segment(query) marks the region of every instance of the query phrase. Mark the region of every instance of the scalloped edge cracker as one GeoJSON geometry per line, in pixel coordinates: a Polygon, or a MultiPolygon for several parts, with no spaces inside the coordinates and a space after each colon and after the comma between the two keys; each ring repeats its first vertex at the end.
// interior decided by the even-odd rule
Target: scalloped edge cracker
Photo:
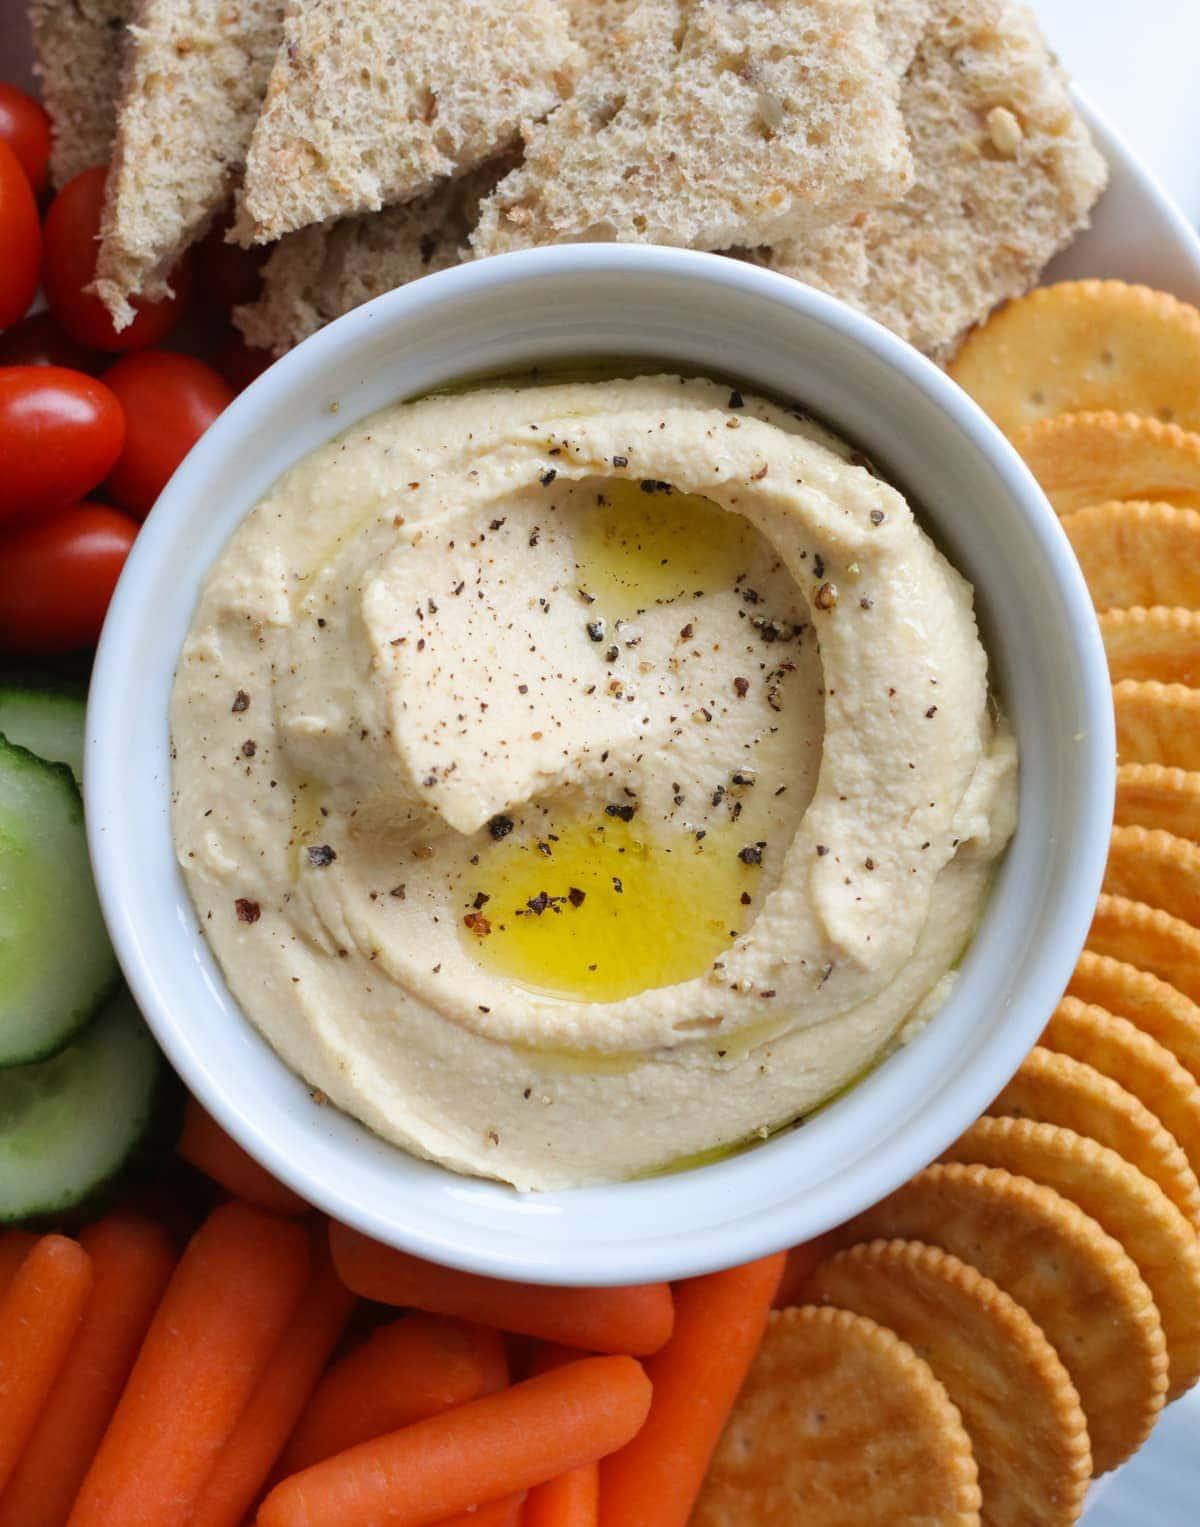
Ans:
{"type": "Polygon", "coordinates": [[[850,1311],[809,1306],[774,1312],[710,1466],[689,1527],[735,1527],[802,1522],[808,1527],[875,1527],[881,1523],[921,1522],[922,1527],[979,1527],[980,1489],[970,1441],[957,1410],[928,1365],[894,1333],[850,1311]]]}
{"type": "Polygon", "coordinates": [[[1069,1527],[1079,1519],[1091,1473],[1091,1453],[1085,1417],[1074,1386],[1058,1354],[1027,1311],[973,1267],[937,1247],[914,1241],[894,1240],[859,1244],[822,1263],[811,1278],[809,1298],[865,1316],[892,1330],[922,1354],[962,1415],[977,1460],[985,1527],[1015,1527],[1035,1521],[1041,1527],[1069,1527]]]}
{"type": "Polygon", "coordinates": [[[1062,414],[1019,430],[1012,440],[1057,511],[1063,516],[1088,506],[1115,500],[1157,501],[1178,506],[1200,506],[1200,435],[1160,421],[1126,413],[1084,413],[1062,414]]]}
{"type": "Polygon", "coordinates": [[[1115,410],[1148,416],[1189,429],[1200,429],[1200,311],[1163,292],[1117,280],[1085,280],[1044,286],[1007,305],[969,336],[950,367],[950,374],[1008,435],[1058,414],[1115,410]]]}
{"type": "Polygon", "coordinates": [[[1067,994],[1130,1021],[1169,1050],[1196,1080],[1200,1082],[1200,1006],[1165,981],[1128,963],[1085,949],[1080,958],[1067,989],[1067,994]]]}
{"type": "Polygon", "coordinates": [[[1156,681],[1166,684],[1195,685],[1200,682],[1200,611],[1179,607],[1155,606],[1111,609],[1099,613],[1099,624],[1108,660],[1111,681],[1156,681]]]}
{"type": "Polygon", "coordinates": [[[1165,830],[1194,842],[1200,842],[1200,772],[1183,770],[1155,764],[1125,764],[1118,767],[1115,812],[1115,824],[1165,830]]]}
{"type": "Polygon", "coordinates": [[[1168,1402],[1185,1393],[1200,1379],[1200,1243],[1193,1227],[1156,1184],[1113,1151],[1088,1138],[1060,1126],[1020,1119],[985,1117],[977,1121],[945,1154],[942,1159],[999,1168],[1049,1187],[1078,1206],[1124,1247],[1139,1269],[1160,1313],[1168,1352],[1168,1402]]]}
{"type": "Polygon", "coordinates": [[[1091,505],[1064,516],[1062,526],[1073,546],[1097,609],[1162,606],[1200,609],[1200,512],[1163,503],[1110,501],[1091,505]]]}
{"type": "Polygon", "coordinates": [[[1200,689],[1184,685],[1125,679],[1113,684],[1113,699],[1116,722],[1118,759],[1122,762],[1153,763],[1190,770],[1200,769],[1200,689]]]}
{"type": "Polygon", "coordinates": [[[1055,1191],[996,1168],[946,1163],[927,1168],[879,1204],[848,1223],[839,1236],[843,1243],[879,1238],[915,1239],[936,1245],[976,1267],[1027,1310],[1057,1350],[1077,1390],[1086,1416],[1097,1474],[1118,1466],[1145,1441],[1163,1404],[1167,1385],[1167,1357],[1161,1322],[1151,1294],[1130,1256],[1092,1219],[1055,1191]]]}
{"type": "Polygon", "coordinates": [[[1111,833],[1110,851],[1103,888],[1106,893],[1157,907],[1192,924],[1200,924],[1200,844],[1163,830],[1134,826],[1115,826],[1111,833]]]}
{"type": "Polygon", "coordinates": [[[1159,909],[1123,897],[1101,894],[1085,946],[1089,949],[1146,970],[1172,985],[1193,1001],[1200,1002],[1200,929],[1159,909]]]}

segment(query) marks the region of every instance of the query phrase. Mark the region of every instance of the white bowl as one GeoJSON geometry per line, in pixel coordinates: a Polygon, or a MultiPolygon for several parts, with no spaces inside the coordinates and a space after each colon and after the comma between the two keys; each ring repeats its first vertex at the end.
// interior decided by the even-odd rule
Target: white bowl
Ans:
{"type": "Polygon", "coordinates": [[[1114,785],[1114,733],[1106,663],[1087,591],[1056,516],[1002,435],[938,369],[873,322],[789,279],[722,257],[658,248],[582,245],[498,257],[429,277],[354,311],[292,352],[244,393],[199,443],[170,482],[137,540],[113,602],[96,661],[88,712],[85,786],[90,842],[102,904],[125,976],[167,1055],[200,1101],[254,1157],[321,1209],[379,1239],[460,1268],[551,1284],[614,1284],[690,1275],[746,1260],[817,1235],[876,1201],[939,1154],[987,1106],[1023,1060],[1065,987],[1088,927],[1103,874],[1114,785]],[[606,354],[709,371],[800,402],[872,455],[909,494],[952,561],[973,581],[996,677],[1021,745],[1020,824],[951,1000],[919,1037],[805,1126],[721,1163],[645,1181],[538,1195],[456,1175],[386,1144],[348,1117],[317,1103],[240,1012],[203,940],[171,847],[167,715],[174,668],[205,572],[240,521],[287,466],[386,403],[477,373],[606,354]]]}

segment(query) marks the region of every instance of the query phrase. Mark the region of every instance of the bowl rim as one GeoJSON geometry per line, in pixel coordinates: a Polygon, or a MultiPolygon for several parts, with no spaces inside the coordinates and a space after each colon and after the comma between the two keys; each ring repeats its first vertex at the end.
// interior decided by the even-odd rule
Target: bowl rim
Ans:
{"type": "MultiPolygon", "coordinates": [[[[749,1215],[661,1240],[607,1243],[602,1257],[592,1245],[586,1263],[574,1255],[563,1265],[526,1233],[524,1246],[496,1245],[493,1233],[459,1218],[455,1234],[409,1221],[398,1225],[396,1208],[347,1203],[336,1183],[291,1155],[254,1114],[236,1107],[198,1059],[184,1022],[174,1015],[164,982],[125,905],[129,869],[108,826],[125,790],[122,751],[111,734],[121,694],[137,674],[140,595],[155,575],[171,528],[203,509],[203,478],[253,414],[308,387],[323,370],[384,329],[394,331],[414,314],[544,277],[655,274],[766,299],[815,321],[871,354],[939,409],[989,467],[1036,543],[1062,604],[1089,725],[1072,772],[1080,800],[1072,880],[1053,909],[1057,931],[1053,951],[1042,953],[1020,991],[1028,1019],[1005,1024],[966,1068],[949,1075],[925,1115],[907,1119],[881,1161],[851,1160],[847,1171],[873,1178],[868,1197],[848,1195],[857,1212],[926,1166],[985,1108],[1020,1065],[1059,998],[1087,933],[1103,877],[1115,780],[1115,733],[1106,659],[1090,597],[1058,518],[1013,447],[970,398],[934,364],[867,316],[782,275],[724,256],[650,246],[584,245],[543,248],[492,257],[431,275],[370,302],[328,325],[264,373],[230,406],[179,467],[133,548],[113,599],[97,653],[87,711],[84,788],[89,843],[101,904],[125,978],[162,1048],[199,1101],[251,1156],[317,1207],[373,1236],[447,1265],[504,1278],[562,1284],[619,1284],[686,1275],[743,1262],[804,1238],[789,1231],[789,1205],[759,1206],[749,1215]]],[[[737,1158],[654,1180],[705,1197],[704,1186],[727,1192],[731,1179],[723,1169],[761,1155],[762,1146],[737,1158]]],[[[617,1196],[648,1186],[636,1180],[587,1190],[617,1196]]],[[[480,1181],[437,1168],[460,1186],[480,1181]]],[[[199,586],[208,566],[188,572],[199,586]]]]}

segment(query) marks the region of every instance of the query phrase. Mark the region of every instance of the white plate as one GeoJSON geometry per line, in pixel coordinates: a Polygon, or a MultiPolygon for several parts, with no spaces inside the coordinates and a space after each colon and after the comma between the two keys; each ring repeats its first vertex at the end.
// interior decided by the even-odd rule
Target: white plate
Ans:
{"type": "MultiPolygon", "coordinates": [[[[1047,279],[1082,277],[1117,277],[1158,287],[1200,304],[1200,238],[1121,138],[1084,102],[1083,107],[1112,169],[1112,183],[1094,217],[1091,229],[1052,267],[1047,279]]],[[[1200,1493],[1200,1391],[1170,1408],[1148,1444],[1131,1464],[1098,1485],[1086,1517],[1088,1527],[1182,1527],[1195,1521],[1200,1493]]],[[[0,79],[30,84],[30,55],[23,0],[0,0],[0,79]]]]}

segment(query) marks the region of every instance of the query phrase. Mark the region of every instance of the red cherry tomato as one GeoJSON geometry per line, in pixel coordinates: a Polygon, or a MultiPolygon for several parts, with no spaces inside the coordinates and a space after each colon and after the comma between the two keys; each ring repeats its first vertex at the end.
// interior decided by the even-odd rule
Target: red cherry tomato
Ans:
{"type": "Polygon", "coordinates": [[[0,524],[65,507],[93,489],[107,475],[120,456],[125,437],[125,421],[120,403],[106,384],[81,373],[59,367],[15,366],[0,368],[0,524]]]}
{"type": "Polygon", "coordinates": [[[0,335],[0,366],[57,366],[93,374],[112,362],[110,357],[79,344],[62,330],[49,312],[44,311],[25,317],[0,335]]]}
{"type": "Polygon", "coordinates": [[[50,309],[63,328],[79,343],[112,352],[134,351],[160,342],[183,314],[192,286],[192,264],[187,254],[174,269],[169,278],[174,295],[151,304],[138,297],[131,302],[136,314],[132,323],[118,333],[106,308],[88,289],[94,278],[97,247],[107,170],[97,166],[78,175],[61,190],[51,204],[44,226],[45,251],[42,266],[42,282],[50,309]]]}
{"type": "Polygon", "coordinates": [[[83,502],[0,536],[0,650],[25,656],[71,651],[92,645],[97,641],[110,598],[139,526],[131,518],[105,506],[83,502]]]}
{"type": "Polygon", "coordinates": [[[125,446],[107,481],[107,491],[124,508],[143,518],[150,510],[168,480],[195,442],[234,398],[234,392],[217,372],[196,358],[164,351],[148,350],[122,358],[104,374],[104,380],[123,406],[127,423],[125,446]]]}
{"type": "Polygon", "coordinates": [[[274,358],[269,352],[249,347],[238,335],[231,335],[217,352],[214,361],[217,369],[236,392],[241,392],[247,387],[272,364],[274,358]]]}
{"type": "Polygon", "coordinates": [[[261,286],[261,268],[269,252],[264,246],[248,250],[224,241],[231,219],[226,216],[215,223],[197,249],[197,275],[201,289],[215,304],[227,310],[236,305],[254,301],[259,294],[261,286]]]}
{"type": "Polygon", "coordinates": [[[42,242],[37,206],[30,183],[19,160],[6,142],[0,141],[0,330],[19,320],[27,311],[37,291],[42,242]]]}
{"type": "Polygon", "coordinates": [[[0,140],[7,142],[21,164],[36,196],[45,189],[51,144],[51,126],[49,117],[40,103],[12,84],[0,81],[0,140]]]}

